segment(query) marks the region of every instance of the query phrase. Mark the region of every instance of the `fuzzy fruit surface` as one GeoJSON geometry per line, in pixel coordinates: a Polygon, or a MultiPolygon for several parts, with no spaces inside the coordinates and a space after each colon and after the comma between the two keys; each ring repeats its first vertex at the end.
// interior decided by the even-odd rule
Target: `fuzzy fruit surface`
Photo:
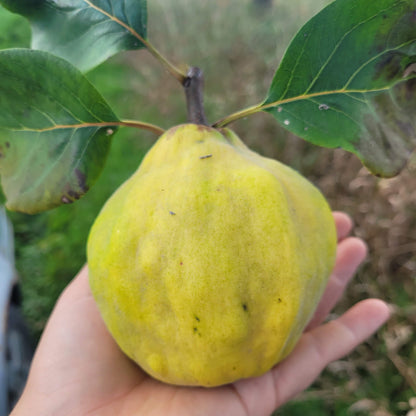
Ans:
{"type": "Polygon", "coordinates": [[[185,124],[168,130],[149,151],[138,170],[108,200],[92,227],[88,243],[88,258],[91,289],[107,327],[123,351],[153,377],[170,384],[216,386],[232,382],[238,379],[261,375],[286,356],[293,348],[317,306],[334,263],[336,244],[336,236],[333,217],[325,199],[313,185],[289,167],[259,155],[247,148],[230,129],[219,130],[194,124],[185,124]]]}

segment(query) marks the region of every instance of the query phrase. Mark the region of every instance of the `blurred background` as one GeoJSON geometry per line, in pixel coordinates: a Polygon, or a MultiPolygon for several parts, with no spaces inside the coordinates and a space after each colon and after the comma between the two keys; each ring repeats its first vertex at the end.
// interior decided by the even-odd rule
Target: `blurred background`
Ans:
{"type": "MultiPolygon", "coordinates": [[[[263,155],[275,158],[295,168],[319,187],[328,199],[333,209],[345,211],[353,218],[355,225],[354,233],[364,239],[369,247],[369,256],[333,314],[335,318],[356,302],[369,297],[379,297],[393,305],[395,314],[385,327],[348,357],[330,365],[312,387],[278,411],[275,415],[335,415],[416,416],[416,158],[412,159],[406,169],[396,178],[385,180],[372,177],[354,156],[341,150],[327,150],[308,144],[286,132],[267,114],[259,114],[235,123],[232,127],[249,146],[263,155]]],[[[218,0],[194,2],[190,0],[149,0],[149,40],[176,65],[187,63],[202,68],[205,74],[205,105],[208,119],[213,122],[233,112],[262,101],[266,94],[274,73],[292,37],[309,18],[327,4],[328,0],[218,0]]],[[[123,129],[116,135],[106,168],[98,182],[84,198],[72,205],[34,216],[8,212],[15,231],[16,268],[20,276],[21,310],[34,339],[39,337],[59,294],[85,262],[85,247],[89,228],[104,202],[119,185],[130,176],[156,138],[152,134],[133,129],[123,129]]],[[[121,118],[142,120],[167,128],[186,121],[185,100],[180,87],[145,50],[119,54],[87,75],[121,118]]],[[[29,46],[30,29],[25,20],[0,8],[0,48],[29,46]]]]}

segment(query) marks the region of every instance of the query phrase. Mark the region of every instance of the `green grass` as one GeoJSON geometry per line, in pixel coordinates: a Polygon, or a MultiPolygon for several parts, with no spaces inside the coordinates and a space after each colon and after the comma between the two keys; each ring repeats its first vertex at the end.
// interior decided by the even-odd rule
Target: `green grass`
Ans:
{"type": "MultiPolygon", "coordinates": [[[[265,155],[276,158],[296,168],[321,188],[334,209],[345,210],[352,216],[356,224],[355,233],[365,239],[369,247],[369,257],[333,314],[338,315],[359,300],[372,296],[383,298],[395,306],[397,312],[385,328],[347,357],[329,366],[309,390],[278,411],[276,415],[336,415],[382,415],[405,416],[410,410],[410,399],[416,396],[415,385],[400,363],[411,369],[416,367],[416,309],[416,200],[415,161],[397,178],[390,180],[378,180],[367,173],[356,158],[340,150],[324,150],[303,142],[280,128],[268,114],[261,114],[241,121],[232,126],[243,140],[254,149],[265,155]]],[[[293,34],[328,1],[309,0],[275,1],[272,11],[262,15],[253,15],[248,0],[217,0],[202,2],[187,0],[152,0],[149,4],[149,39],[176,64],[187,63],[200,66],[205,74],[206,108],[208,119],[214,121],[232,112],[260,102],[266,94],[274,72],[293,34]]],[[[106,168],[98,182],[84,198],[74,204],[34,216],[10,213],[16,232],[16,256],[23,289],[25,315],[35,333],[40,334],[58,296],[85,261],[85,247],[89,228],[105,200],[136,168],[155,137],[137,130],[124,129],[116,135],[106,168]]],[[[166,128],[185,121],[185,102],[180,86],[144,51],[122,53],[87,75],[122,118],[140,119],[166,128]]],[[[0,46],[26,46],[29,30],[23,20],[0,10],[2,30],[0,46]]]]}

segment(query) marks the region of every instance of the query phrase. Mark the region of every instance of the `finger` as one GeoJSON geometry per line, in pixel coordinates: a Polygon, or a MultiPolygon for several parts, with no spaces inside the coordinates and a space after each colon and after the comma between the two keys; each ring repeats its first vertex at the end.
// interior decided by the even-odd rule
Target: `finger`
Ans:
{"type": "Polygon", "coordinates": [[[315,313],[306,330],[309,330],[320,324],[327,316],[339,300],[343,293],[346,286],[354,275],[360,265],[367,255],[367,248],[365,244],[361,239],[350,237],[339,243],[337,251],[336,262],[327,286],[315,313]]]}
{"type": "Polygon", "coordinates": [[[304,334],[293,352],[282,362],[272,370],[276,396],[276,408],[280,406],[305,389],[315,380],[323,369],[331,362],[341,358],[350,352],[357,346],[370,336],[388,319],[390,314],[388,306],[382,301],[375,299],[369,299],[356,304],[341,317],[304,334]]]}
{"type": "Polygon", "coordinates": [[[346,213],[334,211],[333,214],[337,232],[338,241],[340,241],[347,237],[348,235],[351,231],[353,224],[352,220],[351,219],[346,213]]]}

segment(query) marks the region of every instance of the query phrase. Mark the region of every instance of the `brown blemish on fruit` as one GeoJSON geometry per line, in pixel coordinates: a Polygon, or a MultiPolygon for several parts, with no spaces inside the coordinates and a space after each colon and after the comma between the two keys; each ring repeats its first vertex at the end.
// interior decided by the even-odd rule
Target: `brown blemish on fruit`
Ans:
{"type": "Polygon", "coordinates": [[[200,124],[195,125],[197,126],[198,131],[205,132],[212,132],[214,129],[211,127],[200,124]]]}
{"type": "Polygon", "coordinates": [[[165,140],[170,140],[176,133],[178,129],[183,127],[183,125],[179,125],[174,127],[173,127],[166,132],[165,140]]]}
{"type": "Polygon", "coordinates": [[[209,155],[200,156],[201,161],[202,160],[210,158],[214,155],[210,154],[207,154],[209,155]]]}

